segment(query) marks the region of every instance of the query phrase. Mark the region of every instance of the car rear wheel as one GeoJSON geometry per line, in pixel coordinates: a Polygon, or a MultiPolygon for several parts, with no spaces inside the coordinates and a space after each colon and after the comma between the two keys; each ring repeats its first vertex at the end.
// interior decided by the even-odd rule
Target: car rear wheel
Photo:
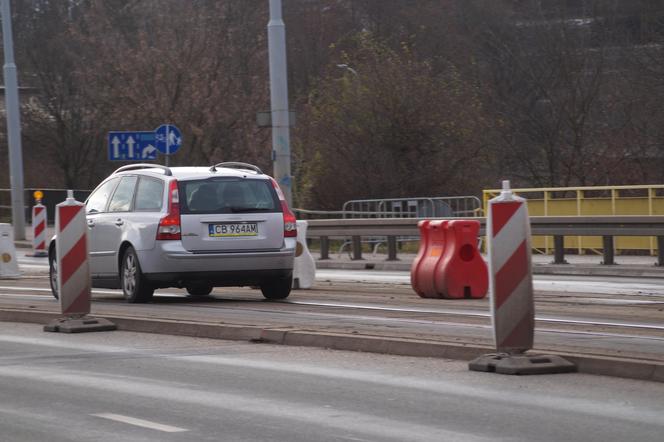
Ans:
{"type": "Polygon", "coordinates": [[[287,277],[275,279],[268,281],[260,285],[261,290],[264,297],[271,300],[284,299],[288,297],[290,293],[292,286],[292,274],[287,277]]]}
{"type": "Polygon", "coordinates": [[[131,246],[125,250],[122,261],[121,272],[121,280],[124,297],[130,303],[144,303],[150,301],[154,292],[154,288],[146,281],[141,269],[139,261],[135,251],[131,246]]]}
{"type": "Polygon", "coordinates": [[[198,284],[192,285],[186,287],[188,294],[192,296],[206,296],[210,294],[213,290],[213,286],[208,284],[198,284]]]}
{"type": "Polygon", "coordinates": [[[49,254],[49,277],[50,287],[53,295],[55,299],[59,299],[57,284],[57,262],[55,252],[49,254]]]}

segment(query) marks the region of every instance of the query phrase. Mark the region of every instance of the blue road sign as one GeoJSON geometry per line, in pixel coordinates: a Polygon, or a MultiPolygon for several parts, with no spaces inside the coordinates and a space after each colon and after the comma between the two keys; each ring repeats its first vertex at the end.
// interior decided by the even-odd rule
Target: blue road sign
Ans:
{"type": "Polygon", "coordinates": [[[108,144],[109,160],[114,161],[137,161],[156,160],[157,148],[155,138],[156,133],[152,131],[126,132],[115,131],[108,133],[108,144]]]}
{"type": "Polygon", "coordinates": [[[162,153],[168,155],[176,153],[182,145],[182,139],[180,130],[176,126],[169,124],[165,124],[158,127],[155,131],[156,148],[162,153]]]}

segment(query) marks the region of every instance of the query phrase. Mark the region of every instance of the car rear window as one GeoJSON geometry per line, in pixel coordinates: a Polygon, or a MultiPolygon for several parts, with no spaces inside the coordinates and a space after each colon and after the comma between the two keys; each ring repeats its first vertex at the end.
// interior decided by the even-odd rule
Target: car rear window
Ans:
{"type": "Polygon", "coordinates": [[[213,178],[204,180],[179,181],[179,186],[181,213],[185,214],[224,213],[280,212],[281,208],[276,193],[268,180],[262,179],[220,178],[213,178]]]}

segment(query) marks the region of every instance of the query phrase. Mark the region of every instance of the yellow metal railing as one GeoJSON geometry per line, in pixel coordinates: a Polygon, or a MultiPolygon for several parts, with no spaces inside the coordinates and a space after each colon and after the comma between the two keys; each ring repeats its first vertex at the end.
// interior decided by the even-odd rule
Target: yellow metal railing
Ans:
{"type": "MultiPolygon", "coordinates": [[[[546,188],[529,188],[513,189],[514,193],[528,200],[528,208],[530,216],[582,216],[605,215],[664,215],[664,185],[639,185],[637,186],[609,186],[546,188]]],[[[655,237],[615,237],[614,246],[617,253],[644,249],[654,256],[657,251],[655,237]]],[[[584,237],[565,237],[565,249],[577,249],[579,254],[590,252],[597,253],[602,249],[602,238],[598,236],[588,236],[584,237]]],[[[551,237],[532,237],[533,248],[544,253],[552,253],[553,241],[551,237]]],[[[486,210],[489,199],[499,195],[500,189],[483,190],[483,206],[486,210]]]]}

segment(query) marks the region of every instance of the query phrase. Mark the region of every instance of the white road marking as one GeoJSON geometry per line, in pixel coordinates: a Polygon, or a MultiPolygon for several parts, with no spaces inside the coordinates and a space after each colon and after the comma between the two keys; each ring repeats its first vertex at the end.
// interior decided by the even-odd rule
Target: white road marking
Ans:
{"type": "MultiPolygon", "coordinates": [[[[26,287],[4,286],[0,286],[0,290],[18,291],[45,292],[51,293],[51,288],[31,287],[26,287]]],[[[93,289],[91,293],[102,294],[119,294],[122,292],[119,290],[97,290],[93,289]]]]}
{"type": "Polygon", "coordinates": [[[0,342],[38,346],[42,346],[50,348],[56,348],[72,350],[105,353],[127,353],[132,354],[137,353],[141,353],[140,349],[137,350],[122,346],[114,346],[102,344],[89,344],[77,342],[65,341],[60,340],[57,336],[37,337],[29,337],[6,334],[0,334],[0,342]]]}
{"type": "MultiPolygon", "coordinates": [[[[650,279],[654,282],[639,283],[637,279],[626,277],[594,277],[583,276],[579,277],[569,276],[534,275],[534,287],[536,291],[541,291],[628,295],[664,295],[664,286],[659,280],[650,279]]],[[[410,273],[405,271],[350,270],[328,269],[316,269],[316,280],[322,282],[349,282],[395,284],[410,285],[410,273]]]]}
{"type": "MultiPolygon", "coordinates": [[[[437,309],[402,308],[386,307],[378,305],[354,304],[325,303],[302,301],[292,301],[289,300],[281,302],[286,303],[293,304],[339,308],[358,309],[384,311],[424,313],[452,315],[455,316],[472,316],[488,318],[492,316],[489,312],[477,310],[437,309]]],[[[539,321],[565,323],[588,325],[613,326],[632,328],[646,328],[651,329],[664,330],[664,325],[653,323],[632,323],[609,320],[599,321],[601,320],[571,319],[561,318],[545,315],[536,315],[535,319],[539,321]]],[[[438,323],[438,321],[422,320],[402,320],[407,321],[433,323],[438,323]]],[[[398,321],[403,319],[393,318],[382,318],[386,320],[393,320],[398,321]]],[[[373,320],[378,318],[371,317],[373,320]]]]}
{"type": "MultiPolygon", "coordinates": [[[[45,292],[51,293],[51,288],[31,287],[24,287],[4,286],[0,286],[0,290],[16,291],[45,292]]],[[[93,289],[92,294],[122,295],[122,290],[118,289],[114,290],[103,290],[93,289]]],[[[171,293],[159,292],[156,296],[165,297],[182,297],[182,295],[178,293],[171,293]]],[[[6,294],[0,293],[0,296],[9,296],[6,294]]]]}
{"type": "Polygon", "coordinates": [[[526,392],[512,392],[508,395],[497,387],[483,387],[461,384],[456,381],[418,379],[413,377],[369,372],[345,368],[341,369],[289,362],[267,361],[224,355],[191,355],[189,356],[175,356],[174,359],[192,362],[253,369],[258,370],[273,371],[335,379],[342,379],[370,384],[375,384],[433,392],[445,395],[458,395],[462,397],[473,397],[483,401],[494,401],[498,403],[517,403],[525,407],[532,406],[545,406],[553,410],[626,419],[661,424],[661,414],[654,410],[637,410],[626,404],[603,404],[602,408],[592,404],[591,400],[558,396],[555,391],[546,397],[536,395],[526,392]]]}
{"type": "Polygon", "coordinates": [[[44,273],[48,272],[48,267],[46,266],[41,265],[37,264],[19,264],[19,270],[21,270],[26,271],[24,270],[37,271],[44,272],[44,273]]]}
{"type": "Polygon", "coordinates": [[[22,295],[16,294],[0,293],[0,297],[12,299],[18,299],[22,300],[31,299],[38,299],[42,300],[47,299],[52,299],[56,302],[55,297],[54,299],[52,295],[22,295]]]}
{"type": "Polygon", "coordinates": [[[187,429],[161,424],[141,419],[134,418],[127,416],[110,413],[101,413],[97,414],[90,414],[93,416],[140,427],[171,433],[188,431],[187,429]]]}
{"type": "MultiPolygon", "coordinates": [[[[114,377],[110,379],[106,373],[100,375],[83,371],[51,369],[46,374],[43,368],[0,366],[0,376],[8,378],[31,379],[38,383],[68,386],[85,389],[92,392],[109,392],[131,397],[141,397],[168,403],[189,404],[205,408],[213,408],[239,414],[245,414],[257,419],[261,417],[307,423],[312,425],[369,435],[371,440],[412,440],[414,435],[434,435],[427,440],[461,440],[469,442],[489,442],[496,439],[488,436],[445,429],[438,425],[430,425],[374,415],[369,410],[362,412],[337,408],[328,408],[310,403],[299,402],[289,398],[281,399],[252,394],[248,391],[244,391],[240,394],[201,390],[192,395],[191,386],[178,386],[149,378],[133,377],[114,377]]],[[[586,408],[601,410],[605,414],[610,407],[598,407],[587,404],[586,408]]],[[[640,420],[648,419],[648,411],[635,413],[640,420]]],[[[444,389],[444,394],[448,394],[448,389],[444,389]]]]}

